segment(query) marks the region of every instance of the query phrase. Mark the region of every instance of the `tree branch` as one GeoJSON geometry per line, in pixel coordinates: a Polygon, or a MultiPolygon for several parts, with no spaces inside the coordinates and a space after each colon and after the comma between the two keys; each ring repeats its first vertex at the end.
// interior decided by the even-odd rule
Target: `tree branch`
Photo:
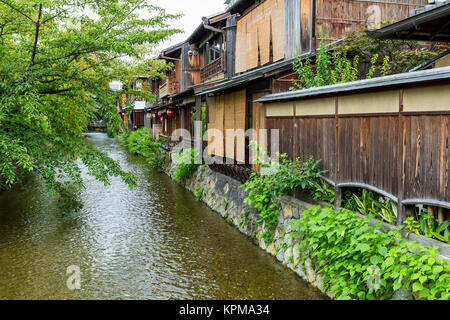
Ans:
{"type": "Polygon", "coordinates": [[[39,35],[40,25],[42,14],[42,4],[40,4],[39,7],[38,19],[36,23],[35,39],[34,40],[33,51],[31,59],[31,64],[33,65],[36,54],[38,39],[39,35]]]}
{"type": "Polygon", "coordinates": [[[9,3],[3,0],[0,0],[0,2],[6,5],[15,11],[16,11],[25,17],[32,22],[35,23],[35,21],[29,16],[22,11],[13,6],[9,3]]]}
{"type": "Polygon", "coordinates": [[[51,90],[38,92],[38,94],[57,94],[67,92],[73,89],[71,88],[67,88],[67,89],[51,90]]]}

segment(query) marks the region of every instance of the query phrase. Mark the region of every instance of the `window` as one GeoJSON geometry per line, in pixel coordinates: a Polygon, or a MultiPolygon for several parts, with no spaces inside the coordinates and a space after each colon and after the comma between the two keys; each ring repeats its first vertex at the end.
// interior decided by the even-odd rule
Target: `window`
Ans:
{"type": "Polygon", "coordinates": [[[223,47],[222,35],[219,34],[210,40],[205,44],[206,52],[206,64],[209,64],[216,60],[220,58],[222,53],[223,47]]]}

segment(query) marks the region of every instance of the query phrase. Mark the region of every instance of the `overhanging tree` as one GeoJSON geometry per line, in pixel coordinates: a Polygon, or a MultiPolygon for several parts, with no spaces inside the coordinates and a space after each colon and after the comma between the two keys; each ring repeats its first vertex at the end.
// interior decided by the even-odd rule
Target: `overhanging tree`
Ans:
{"type": "Polygon", "coordinates": [[[154,46],[180,30],[169,28],[168,21],[177,17],[142,0],[0,0],[0,190],[9,188],[30,172],[35,171],[43,178],[50,191],[56,192],[61,198],[59,202],[67,212],[80,206],[69,191],[71,186],[83,187],[78,158],[88,169],[89,173],[108,185],[110,176],[120,176],[129,184],[134,184],[134,177],[121,169],[119,164],[94,148],[84,139],[83,133],[87,128],[88,123],[100,107],[110,122],[120,123],[120,118],[115,111],[115,95],[109,90],[108,83],[117,77],[115,61],[124,56],[139,58],[142,46],[154,46]]]}

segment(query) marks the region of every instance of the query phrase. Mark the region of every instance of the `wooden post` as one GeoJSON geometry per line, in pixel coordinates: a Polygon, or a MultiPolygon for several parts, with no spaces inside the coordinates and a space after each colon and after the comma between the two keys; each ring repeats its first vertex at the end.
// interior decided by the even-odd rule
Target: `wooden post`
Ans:
{"type": "Polygon", "coordinates": [[[293,125],[293,141],[292,160],[295,161],[296,159],[296,152],[298,144],[298,128],[296,120],[297,106],[297,105],[294,101],[293,125]]]}
{"type": "Polygon", "coordinates": [[[340,128],[339,125],[339,111],[338,98],[336,95],[335,100],[335,178],[334,176],[335,184],[335,209],[337,209],[341,207],[342,203],[342,191],[340,187],[338,187],[340,180],[339,147],[340,128]]]}
{"type": "Polygon", "coordinates": [[[224,58],[224,67],[228,79],[231,79],[235,74],[235,59],[236,37],[236,16],[234,15],[227,19],[226,24],[226,52],[224,58]]]}
{"type": "MultiPolygon", "coordinates": [[[[203,140],[203,134],[202,125],[198,125],[197,122],[194,126],[194,146],[197,151],[201,154],[202,154],[203,140]]],[[[195,97],[196,103],[196,122],[198,121],[202,122],[202,98],[201,96],[197,96],[195,97]]]]}
{"type": "Polygon", "coordinates": [[[403,141],[404,139],[404,125],[402,116],[403,108],[403,90],[399,90],[399,110],[398,115],[397,130],[397,155],[398,153],[397,162],[397,167],[398,181],[397,211],[397,225],[401,225],[406,220],[407,210],[402,203],[404,196],[404,172],[405,160],[403,159],[404,155],[403,141]]]}
{"type": "Polygon", "coordinates": [[[443,223],[445,219],[444,216],[444,208],[442,207],[438,207],[438,220],[439,224],[442,224],[443,223]]]}
{"type": "Polygon", "coordinates": [[[336,186],[335,187],[335,202],[334,206],[336,210],[340,209],[342,206],[342,189],[340,187],[336,186]]]}

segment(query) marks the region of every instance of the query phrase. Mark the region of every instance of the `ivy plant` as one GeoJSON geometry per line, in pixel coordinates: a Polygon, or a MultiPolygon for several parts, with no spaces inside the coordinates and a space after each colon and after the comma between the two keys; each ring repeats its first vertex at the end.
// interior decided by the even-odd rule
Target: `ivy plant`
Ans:
{"type": "Polygon", "coordinates": [[[266,243],[270,243],[273,238],[273,233],[278,224],[278,214],[280,210],[280,204],[277,198],[282,195],[290,194],[296,188],[300,188],[304,190],[308,190],[312,188],[313,182],[317,182],[323,172],[318,167],[319,161],[315,161],[312,157],[307,161],[303,162],[298,158],[294,161],[290,161],[286,154],[278,155],[282,163],[278,164],[262,165],[266,168],[271,167],[271,173],[266,175],[261,175],[256,173],[252,173],[249,180],[242,186],[248,194],[243,203],[252,209],[256,209],[259,214],[259,220],[256,222],[260,224],[264,223],[265,230],[262,236],[266,243]]]}
{"type": "Polygon", "coordinates": [[[356,213],[343,209],[337,211],[330,207],[321,208],[317,206],[303,212],[301,218],[292,222],[292,234],[298,242],[303,257],[308,256],[312,258],[312,266],[316,272],[323,275],[323,290],[330,290],[333,295],[339,299],[391,299],[396,290],[409,289],[419,298],[432,300],[437,299],[446,300],[450,299],[450,264],[446,261],[438,258],[437,248],[423,247],[414,242],[403,241],[399,232],[403,226],[398,227],[396,231],[386,230],[381,230],[381,223],[370,226],[369,222],[374,218],[372,214],[365,219],[358,217],[356,213]]]}

